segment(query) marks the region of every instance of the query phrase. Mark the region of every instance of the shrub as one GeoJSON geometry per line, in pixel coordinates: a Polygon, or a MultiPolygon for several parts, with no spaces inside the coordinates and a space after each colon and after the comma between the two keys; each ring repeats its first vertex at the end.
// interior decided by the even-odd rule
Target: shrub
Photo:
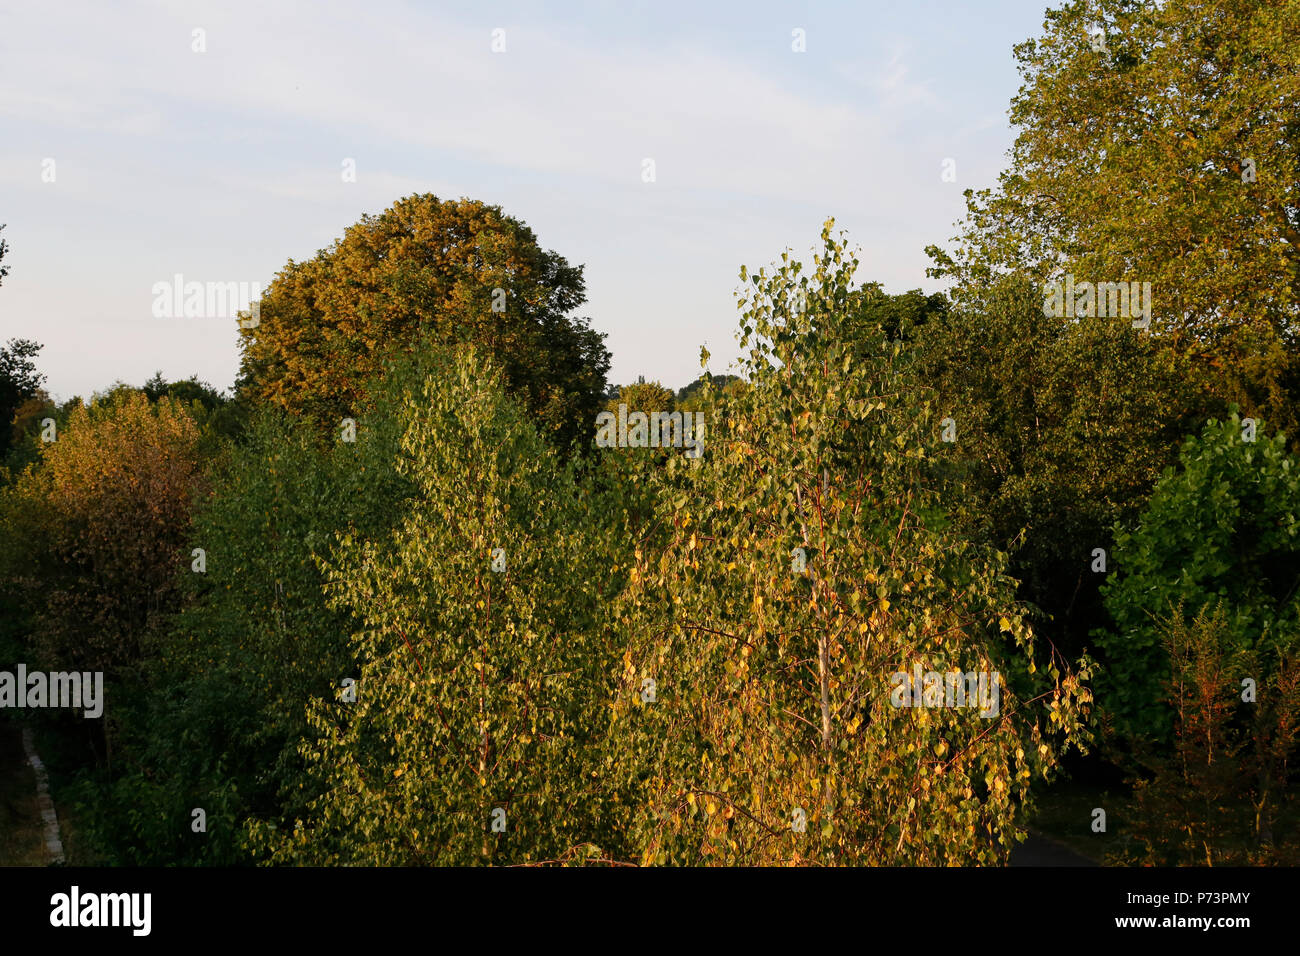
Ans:
{"type": "Polygon", "coordinates": [[[1253,650],[1269,663],[1300,629],[1300,464],[1287,454],[1283,435],[1265,436],[1262,422],[1243,421],[1234,409],[1229,418],[1209,421],[1199,436],[1188,439],[1181,450],[1179,468],[1166,470],[1135,528],[1116,528],[1113,575],[1101,589],[1113,626],[1094,632],[1106,666],[1099,683],[1100,698],[1119,737],[1169,739],[1173,716],[1163,699],[1160,684],[1170,665],[1162,644],[1159,621],[1181,605],[1192,615],[1221,602],[1231,646],[1240,651],[1253,650]]]}

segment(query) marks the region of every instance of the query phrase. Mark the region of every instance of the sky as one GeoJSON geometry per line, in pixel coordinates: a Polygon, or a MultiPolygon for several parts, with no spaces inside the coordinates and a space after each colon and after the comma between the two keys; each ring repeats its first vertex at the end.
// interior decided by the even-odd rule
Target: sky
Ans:
{"type": "Polygon", "coordinates": [[[708,346],[711,372],[725,372],[736,356],[738,271],[777,261],[784,249],[807,260],[829,215],[860,250],[859,281],[880,281],[890,293],[941,287],[926,277],[925,245],[948,243],[964,210],[963,189],[993,186],[1014,137],[1006,109],[1020,84],[1011,47],[1040,33],[1047,0],[912,0],[908,2],[442,2],[77,2],[4,0],[0,7],[0,215],[10,271],[0,287],[0,340],[29,337],[45,345],[37,360],[56,399],[88,395],[119,380],[139,385],[158,370],[170,381],[194,374],[220,388],[231,386],[239,368],[234,317],[158,317],[156,284],[182,280],[265,288],[288,261],[309,259],[359,219],[415,192],[483,200],[530,225],[542,245],[585,267],[588,301],[581,309],[612,352],[611,383],[644,377],[678,389],[700,375],[700,346],[708,346]]]}

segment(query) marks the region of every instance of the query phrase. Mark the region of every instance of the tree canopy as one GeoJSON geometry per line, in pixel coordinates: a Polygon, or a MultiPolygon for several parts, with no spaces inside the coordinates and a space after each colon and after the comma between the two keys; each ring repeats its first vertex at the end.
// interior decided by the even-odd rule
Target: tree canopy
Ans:
{"type": "Polygon", "coordinates": [[[1140,518],[1116,530],[1115,572],[1101,589],[1114,626],[1099,630],[1096,637],[1108,663],[1103,679],[1107,709],[1121,734],[1164,739],[1171,727],[1171,715],[1160,693],[1160,681],[1170,665],[1164,654],[1161,624],[1181,610],[1191,618],[1203,611],[1222,610],[1221,629],[1237,650],[1255,650],[1269,665],[1283,647],[1295,648],[1300,640],[1300,460],[1288,454],[1282,434],[1264,435],[1262,423],[1233,415],[1210,423],[1183,444],[1177,467],[1166,470],[1140,518]]]}
{"type": "Polygon", "coordinates": [[[789,258],[752,276],[745,269],[740,337],[748,386],[713,403],[707,452],[699,459],[670,458],[652,523],[642,535],[620,609],[626,638],[616,765],[641,784],[647,804],[635,832],[642,863],[731,864],[797,863],[850,864],[993,862],[1013,845],[1014,801],[1027,798],[1029,780],[1050,773],[1064,744],[1084,742],[1080,726],[1089,704],[1085,665],[1072,671],[1053,655],[1034,662],[1033,635],[996,554],[960,540],[947,525],[931,461],[943,452],[933,405],[909,380],[902,345],[877,328],[870,342],[856,338],[851,281],[857,262],[827,224],[811,268],[789,258]],[[891,692],[894,674],[930,671],[984,674],[1002,698],[996,715],[962,707],[903,708],[891,692]]]}
{"type": "Polygon", "coordinates": [[[1078,282],[1151,282],[1151,333],[1162,345],[1191,360],[1203,389],[1296,435],[1295,393],[1300,380],[1300,82],[1300,4],[1292,0],[1226,0],[1210,8],[1198,0],[1074,0],[1047,12],[1042,36],[1016,46],[1015,54],[1024,83],[1011,105],[1011,118],[1020,131],[997,188],[968,194],[969,212],[954,254],[933,249],[938,271],[976,289],[997,272],[1020,269],[1040,283],[1070,275],[1078,282]]]}
{"type": "Polygon", "coordinates": [[[13,440],[12,426],[16,412],[24,403],[36,396],[45,380],[45,376],[37,371],[34,359],[43,346],[32,340],[12,338],[0,349],[0,460],[6,454],[13,440]]]}
{"type": "Polygon", "coordinates": [[[531,229],[494,206],[466,199],[447,201],[425,194],[405,197],[379,215],[366,215],[330,247],[306,262],[289,261],[261,298],[257,325],[247,320],[242,329],[241,393],[332,425],[363,405],[365,383],[381,369],[387,353],[410,353],[421,340],[442,346],[472,341],[503,368],[509,387],[538,419],[544,435],[563,444],[576,440],[601,407],[609,358],[602,335],[571,313],[585,302],[583,269],[541,247],[531,229]]]}

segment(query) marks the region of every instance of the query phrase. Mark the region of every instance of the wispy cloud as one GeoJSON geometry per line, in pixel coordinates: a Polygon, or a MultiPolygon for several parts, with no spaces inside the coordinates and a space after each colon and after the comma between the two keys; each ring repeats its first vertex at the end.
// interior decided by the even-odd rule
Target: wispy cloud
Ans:
{"type": "MultiPolygon", "coordinates": [[[[941,158],[959,154],[965,174],[994,169],[1006,144],[1003,130],[973,128],[955,95],[954,65],[931,56],[921,32],[865,30],[887,7],[848,11],[842,34],[864,37],[850,56],[828,14],[805,55],[790,52],[788,12],[737,6],[735,19],[753,33],[692,32],[687,8],[655,17],[676,27],[660,36],[536,21],[507,6],[437,11],[400,3],[287,3],[156,3],[13,5],[0,23],[0,119],[7,131],[0,162],[15,268],[0,297],[0,321],[11,334],[33,334],[24,317],[40,313],[54,387],[87,390],[84,380],[176,363],[189,371],[189,357],[112,338],[112,316],[135,316],[149,278],[202,267],[209,275],[268,279],[290,257],[313,253],[360,216],[415,190],[480,197],[526,219],[547,245],[588,266],[591,316],[611,337],[617,378],[639,370],[669,379],[693,376],[699,338],[726,341],[734,327],[728,292],[738,262],[765,262],[789,244],[802,252],[832,212],[866,248],[870,277],[912,286],[922,282],[924,242],[945,239],[960,209],[959,190],[938,181],[941,158]],[[102,335],[69,337],[58,331],[74,317],[94,314],[107,322],[102,335]],[[113,270],[65,238],[71,231],[89,248],[111,246],[123,258],[113,270]],[[56,310],[33,278],[63,276],[56,310]],[[46,155],[59,161],[58,184],[41,183],[39,162],[46,155]],[[38,264],[25,257],[65,242],[59,261],[38,264]],[[490,30],[505,26],[507,53],[493,54],[490,30]],[[356,159],[357,182],[341,182],[341,162],[356,159]],[[640,180],[645,158],[655,160],[656,183],[640,180]],[[192,51],[195,29],[202,29],[207,52],[192,51]]],[[[217,349],[208,330],[192,332],[204,372],[224,383],[234,375],[234,337],[217,349]]],[[[166,347],[181,349],[186,330],[170,329],[166,347]]],[[[983,115],[1005,106],[1002,92],[983,115]]]]}

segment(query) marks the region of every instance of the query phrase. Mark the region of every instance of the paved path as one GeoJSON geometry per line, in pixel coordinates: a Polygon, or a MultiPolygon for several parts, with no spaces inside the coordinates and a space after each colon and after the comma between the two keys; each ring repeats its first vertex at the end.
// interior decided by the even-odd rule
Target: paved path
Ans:
{"type": "Polygon", "coordinates": [[[44,826],[44,847],[47,865],[64,864],[65,859],[56,812],[48,788],[48,779],[45,768],[34,748],[33,732],[25,727],[22,731],[22,743],[28,761],[32,767],[35,774],[38,806],[44,826]]]}
{"type": "Polygon", "coordinates": [[[1082,856],[1065,846],[1031,831],[1025,841],[1011,850],[1008,865],[1014,867],[1093,867],[1099,864],[1082,856]]]}

